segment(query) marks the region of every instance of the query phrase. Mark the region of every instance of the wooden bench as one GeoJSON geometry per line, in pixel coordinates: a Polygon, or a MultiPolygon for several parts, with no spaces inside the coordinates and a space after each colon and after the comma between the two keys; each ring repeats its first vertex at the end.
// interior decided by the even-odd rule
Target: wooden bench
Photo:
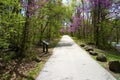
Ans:
{"type": "Polygon", "coordinates": [[[43,52],[46,52],[47,54],[48,50],[49,42],[48,42],[44,40],[42,40],[43,48],[43,52]]]}

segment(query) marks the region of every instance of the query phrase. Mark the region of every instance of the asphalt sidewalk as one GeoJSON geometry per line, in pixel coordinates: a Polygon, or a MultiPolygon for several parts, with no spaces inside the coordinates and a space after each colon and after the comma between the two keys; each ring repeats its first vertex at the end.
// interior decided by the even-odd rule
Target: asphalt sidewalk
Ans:
{"type": "Polygon", "coordinates": [[[101,66],[87,54],[87,52],[85,51],[74,42],[69,36],[65,35],[64,35],[61,40],[55,48],[54,47],[53,53],[52,55],[46,63],[44,67],[36,79],[37,80],[116,80],[112,75],[101,66]]]}

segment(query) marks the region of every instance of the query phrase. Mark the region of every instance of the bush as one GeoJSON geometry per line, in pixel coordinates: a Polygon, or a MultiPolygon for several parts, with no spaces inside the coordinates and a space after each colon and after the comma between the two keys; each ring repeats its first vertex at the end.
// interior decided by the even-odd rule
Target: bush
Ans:
{"type": "Polygon", "coordinates": [[[12,59],[15,59],[16,57],[16,53],[14,52],[8,52],[10,53],[5,53],[5,55],[3,57],[4,62],[8,62],[12,59]]]}

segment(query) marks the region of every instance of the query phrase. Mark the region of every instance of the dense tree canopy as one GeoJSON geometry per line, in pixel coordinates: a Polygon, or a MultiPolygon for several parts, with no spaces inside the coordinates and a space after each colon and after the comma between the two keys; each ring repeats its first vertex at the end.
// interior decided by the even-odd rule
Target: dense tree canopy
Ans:
{"type": "Polygon", "coordinates": [[[120,2],[116,0],[112,1],[113,0],[83,0],[77,1],[79,0],[75,0],[73,1],[74,5],[70,4],[74,7],[72,7],[73,11],[74,11],[72,16],[71,19],[71,24],[69,28],[68,27],[68,32],[70,32],[75,35],[76,34],[79,38],[83,38],[84,39],[88,41],[86,42],[91,42],[96,44],[96,45],[100,47],[100,46],[103,47],[103,46],[106,47],[112,42],[115,42],[119,43],[119,39],[120,33],[119,35],[120,28],[120,24],[118,23],[120,20],[119,21],[120,13],[119,15],[120,11],[120,2]],[[113,27],[116,26],[118,27],[113,27]]]}
{"type": "Polygon", "coordinates": [[[50,40],[54,38],[59,36],[59,32],[60,28],[63,24],[64,19],[68,17],[68,13],[67,6],[65,6],[63,5],[61,0],[56,1],[52,0],[41,0],[43,1],[35,0],[6,0],[4,1],[0,1],[0,38],[0,47],[1,49],[5,49],[10,48],[15,49],[18,55],[25,56],[29,55],[28,52],[35,44],[41,44],[41,40],[43,39],[50,40]]]}

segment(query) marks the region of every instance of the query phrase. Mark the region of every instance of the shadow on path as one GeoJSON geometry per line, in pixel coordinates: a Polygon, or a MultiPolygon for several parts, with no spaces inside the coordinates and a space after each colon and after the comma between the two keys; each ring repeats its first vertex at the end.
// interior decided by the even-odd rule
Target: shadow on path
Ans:
{"type": "Polygon", "coordinates": [[[60,44],[55,47],[69,47],[73,45],[73,43],[60,43],[60,44]]]}
{"type": "Polygon", "coordinates": [[[56,47],[54,48],[53,53],[49,59],[46,63],[44,67],[41,71],[40,73],[36,79],[37,80],[116,80],[111,74],[102,67],[94,60],[88,55],[86,51],[85,51],[74,42],[69,36],[66,35],[62,37],[62,38],[56,47]]]}

